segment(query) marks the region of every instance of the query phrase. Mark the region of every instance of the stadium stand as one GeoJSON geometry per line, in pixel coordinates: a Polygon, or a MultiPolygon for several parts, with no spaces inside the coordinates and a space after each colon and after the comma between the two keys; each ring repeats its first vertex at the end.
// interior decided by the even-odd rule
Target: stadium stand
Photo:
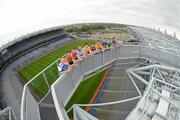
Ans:
{"type": "MultiPolygon", "coordinates": [[[[180,55],[178,49],[179,41],[170,36],[166,37],[166,33],[165,35],[158,31],[147,29],[140,27],[131,27],[130,29],[133,31],[138,40],[142,41],[145,44],[129,45],[123,45],[110,49],[99,52],[88,57],[82,61],[77,62],[77,66],[74,66],[71,71],[66,74],[62,74],[49,88],[49,93],[45,96],[43,100],[49,102],[47,99],[50,95],[50,105],[48,106],[40,101],[41,102],[36,101],[28,86],[32,82],[39,76],[43,75],[46,82],[45,70],[46,71],[52,66],[57,64],[59,60],[56,61],[50,65],[24,86],[23,94],[21,104],[21,119],[24,120],[34,119],[41,120],[57,119],[62,120],[69,120],[68,114],[72,109],[74,112],[74,120],[95,120],[99,119],[106,120],[125,120],[123,119],[132,120],[180,120],[179,94],[180,86],[179,82],[180,74],[180,65],[178,63],[180,59],[180,55]],[[85,75],[87,75],[111,64],[112,68],[102,88],[99,93],[95,103],[91,104],[75,104],[67,110],[64,109],[68,101],[73,94],[85,75]],[[90,107],[92,108],[89,113],[83,110],[81,107],[90,107]],[[56,113],[56,118],[51,118],[55,115],[52,113],[56,113]]],[[[6,59],[2,59],[2,61],[6,59]]]]}
{"type": "Polygon", "coordinates": [[[22,93],[23,87],[22,78],[16,73],[19,69],[23,68],[23,66],[28,64],[32,62],[41,56],[42,56],[74,40],[74,38],[66,33],[62,28],[50,28],[50,29],[39,31],[35,33],[21,37],[1,47],[0,48],[0,72],[1,86],[0,99],[1,97],[0,106],[1,110],[7,106],[11,106],[13,108],[14,112],[16,115],[17,119],[20,119],[20,110],[19,112],[20,106],[20,101],[22,93]]]}
{"type": "Polygon", "coordinates": [[[29,52],[42,46],[44,46],[48,44],[59,40],[63,38],[68,37],[67,33],[62,29],[57,29],[59,30],[54,30],[38,34],[39,35],[31,36],[15,43],[0,51],[1,52],[0,57],[0,71],[2,71],[5,67],[8,64],[14,60],[18,58],[23,55],[27,54],[29,52]]]}

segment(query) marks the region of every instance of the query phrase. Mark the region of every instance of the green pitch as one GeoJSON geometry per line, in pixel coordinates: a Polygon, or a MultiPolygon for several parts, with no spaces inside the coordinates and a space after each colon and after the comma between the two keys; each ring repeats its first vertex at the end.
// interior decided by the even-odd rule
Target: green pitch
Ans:
{"type": "Polygon", "coordinates": [[[119,34],[115,33],[108,33],[106,34],[98,34],[94,36],[97,38],[102,39],[113,38],[114,37],[119,39],[124,40],[126,41],[130,39],[131,35],[124,33],[119,34]]]}
{"type": "MultiPolygon", "coordinates": [[[[84,81],[82,81],[77,89],[73,95],[68,103],[65,108],[66,108],[67,111],[73,104],[87,104],[89,103],[91,98],[94,94],[98,86],[101,82],[106,72],[106,70],[103,70],[98,73],[89,78],[84,81]]],[[[73,116],[73,111],[71,110],[68,115],[69,115],[70,118],[74,117],[73,116]]]]}
{"type": "MultiPolygon", "coordinates": [[[[70,43],[70,44],[65,45],[65,46],[58,49],[42,57],[30,64],[25,67],[19,71],[19,73],[23,78],[25,82],[27,82],[33,78],[33,77],[39,73],[48,66],[62,56],[68,51],[75,47],[76,49],[79,45],[83,46],[86,43],[91,43],[96,41],[88,40],[75,40],[75,41],[70,43]]],[[[44,79],[42,75],[39,75],[30,85],[31,91],[37,95],[39,97],[43,97],[48,91],[48,87],[44,81],[44,79]]],[[[54,65],[48,69],[45,73],[46,76],[49,84],[51,85],[56,79],[57,81],[58,75],[57,67],[58,66],[54,65]]]]}

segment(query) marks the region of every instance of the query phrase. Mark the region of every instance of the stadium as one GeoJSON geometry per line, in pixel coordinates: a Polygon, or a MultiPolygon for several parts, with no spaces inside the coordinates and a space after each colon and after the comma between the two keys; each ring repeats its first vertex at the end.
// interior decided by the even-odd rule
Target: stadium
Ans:
{"type": "Polygon", "coordinates": [[[176,34],[170,35],[165,31],[159,29],[130,25],[99,23],[95,24],[77,24],[46,29],[22,36],[7,44],[3,45],[0,49],[0,68],[1,90],[0,96],[1,98],[0,106],[2,110],[0,112],[0,119],[3,120],[86,120],[180,120],[180,58],[180,52],[179,50],[180,42],[176,36],[176,34]],[[63,73],[59,72],[58,67],[61,58],[69,51],[85,44],[96,44],[98,40],[102,41],[109,39],[115,39],[124,41],[114,47],[97,51],[79,61],[72,67],[70,71],[63,73]]]}

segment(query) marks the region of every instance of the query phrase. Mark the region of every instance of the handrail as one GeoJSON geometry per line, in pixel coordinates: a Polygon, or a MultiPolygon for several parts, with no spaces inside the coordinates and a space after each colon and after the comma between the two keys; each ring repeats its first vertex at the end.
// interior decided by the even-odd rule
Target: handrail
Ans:
{"type": "MultiPolygon", "coordinates": [[[[24,111],[25,106],[26,108],[25,103],[26,99],[25,101],[26,97],[26,92],[28,88],[27,86],[33,81],[40,75],[43,73],[49,68],[58,62],[59,59],[56,60],[56,61],[51,64],[39,73],[30,80],[30,81],[25,84],[23,91],[22,99],[21,108],[21,119],[23,119],[24,111]]],[[[122,45],[122,47],[127,47],[125,46],[129,47],[134,46],[141,48],[142,47],[146,47],[152,49],[154,49],[159,50],[156,48],[151,46],[139,45],[122,45]]],[[[160,51],[167,52],[169,51],[164,50],[160,50],[160,51]]],[[[55,84],[59,81],[57,79],[57,81],[53,84],[55,84]]],[[[52,87],[51,85],[51,90],[53,90],[52,87]]],[[[99,53],[102,52],[101,50],[99,53]]],[[[116,59],[118,59],[117,57],[116,59]]],[[[55,92],[54,90],[53,92],[55,92]]],[[[121,49],[121,46],[120,47],[121,49]]]]}
{"type": "Polygon", "coordinates": [[[25,105],[26,101],[25,103],[26,99],[25,101],[26,92],[28,88],[27,86],[33,81],[36,79],[34,78],[36,78],[43,73],[45,72],[43,71],[45,71],[52,66],[57,63],[59,59],[56,60],[56,61],[52,63],[47,67],[41,71],[41,72],[36,75],[29,81],[24,85],[22,96],[21,109],[21,119],[23,120],[24,111],[24,107],[26,107],[25,105]]]}
{"type": "Polygon", "coordinates": [[[9,112],[9,118],[8,116],[9,119],[7,120],[12,120],[12,115],[14,117],[14,119],[13,120],[17,120],[17,119],[13,110],[12,107],[8,107],[0,111],[0,116],[6,114],[4,113],[9,112]],[[12,111],[12,114],[11,113],[12,111]]]}
{"type": "Polygon", "coordinates": [[[103,103],[89,104],[74,104],[71,106],[72,107],[68,109],[67,112],[68,114],[75,106],[84,107],[88,107],[86,106],[91,107],[93,107],[104,106],[118,104],[131,101],[141,98],[141,96],[138,96],[134,97],[122,100],[118,101],[109,102],[103,103]]]}

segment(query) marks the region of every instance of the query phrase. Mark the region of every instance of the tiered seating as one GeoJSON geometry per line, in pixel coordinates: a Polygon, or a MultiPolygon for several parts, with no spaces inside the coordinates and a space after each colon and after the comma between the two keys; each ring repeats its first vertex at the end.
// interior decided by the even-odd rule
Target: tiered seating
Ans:
{"type": "Polygon", "coordinates": [[[37,35],[27,38],[15,43],[15,44],[12,45],[7,48],[5,49],[7,49],[7,53],[1,56],[1,58],[2,58],[4,62],[1,62],[0,60],[0,72],[3,67],[4,66],[11,62],[15,59],[29,52],[42,46],[59,40],[68,36],[67,35],[62,29],[57,29],[59,30],[48,31],[50,32],[41,33],[37,35]]]}
{"type": "MultiPolygon", "coordinates": [[[[155,112],[155,114],[152,119],[153,120],[163,120],[165,117],[166,119],[166,117],[168,110],[169,106],[169,102],[162,98],[160,98],[158,106],[155,112]]],[[[162,89],[162,95],[168,98],[170,97],[170,92],[166,91],[167,90],[162,89]]]]}

